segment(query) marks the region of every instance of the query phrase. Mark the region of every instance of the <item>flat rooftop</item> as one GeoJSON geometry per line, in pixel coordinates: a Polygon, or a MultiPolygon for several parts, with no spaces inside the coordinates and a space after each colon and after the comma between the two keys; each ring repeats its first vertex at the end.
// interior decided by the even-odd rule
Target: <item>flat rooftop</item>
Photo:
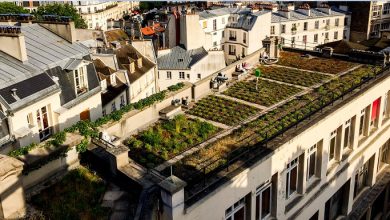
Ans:
{"type": "MultiPolygon", "coordinates": [[[[338,105],[347,103],[348,97],[363,91],[366,85],[371,85],[385,75],[382,67],[355,63],[339,59],[308,56],[294,52],[281,52],[281,57],[278,63],[273,65],[258,65],[251,70],[247,77],[241,80],[231,80],[227,88],[200,100],[181,117],[191,119],[196,119],[198,123],[187,123],[172,121],[169,126],[185,128],[187,132],[191,134],[192,143],[181,144],[180,151],[169,145],[157,144],[162,150],[151,152],[154,146],[144,146],[155,144],[159,133],[163,139],[168,125],[158,124],[159,128],[151,127],[148,134],[152,139],[144,139],[143,147],[130,146],[130,158],[133,152],[153,154],[160,159],[150,167],[168,177],[173,166],[173,174],[186,182],[185,193],[187,206],[191,205],[255,162],[263,159],[279,146],[309,127],[313,121],[318,120],[334,110],[338,105]],[[253,71],[257,68],[262,71],[261,77],[256,84],[256,78],[253,71]],[[199,122],[204,122],[203,126],[209,128],[204,135],[199,122]],[[195,124],[197,128],[195,133],[188,132],[195,124]]],[[[144,157],[140,164],[148,164],[148,158],[144,157]]],[[[131,158],[138,162],[136,158],[131,158]]]]}

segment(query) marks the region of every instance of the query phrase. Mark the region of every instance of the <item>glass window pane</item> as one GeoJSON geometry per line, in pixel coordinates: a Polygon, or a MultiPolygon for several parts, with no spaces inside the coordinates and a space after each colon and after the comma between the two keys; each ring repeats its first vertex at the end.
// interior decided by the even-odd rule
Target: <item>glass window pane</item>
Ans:
{"type": "Polygon", "coordinates": [[[262,202],[261,212],[262,216],[261,214],[262,219],[268,215],[270,214],[271,208],[270,201],[271,203],[271,187],[269,187],[263,191],[262,194],[262,198],[261,202],[262,202]]]}
{"type": "Polygon", "coordinates": [[[290,180],[291,178],[290,187],[290,194],[291,194],[297,190],[297,167],[294,167],[291,171],[291,176],[290,180]]]}
{"type": "Polygon", "coordinates": [[[234,220],[245,220],[245,210],[243,206],[242,208],[241,208],[234,213],[234,220]]]}

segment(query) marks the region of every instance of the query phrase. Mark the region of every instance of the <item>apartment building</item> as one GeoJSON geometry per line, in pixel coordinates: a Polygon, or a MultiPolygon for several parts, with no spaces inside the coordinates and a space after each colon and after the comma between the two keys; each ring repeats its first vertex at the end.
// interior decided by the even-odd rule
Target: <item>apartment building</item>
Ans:
{"type": "Polygon", "coordinates": [[[2,120],[2,146],[4,151],[4,145],[23,146],[33,143],[38,143],[46,139],[51,135],[68,127],[81,120],[94,120],[101,116],[101,102],[99,81],[88,49],[75,40],[75,30],[73,22],[53,21],[47,23],[43,21],[32,24],[28,23],[21,26],[0,26],[0,67],[2,78],[0,93],[0,101],[2,120]]]}
{"type": "Polygon", "coordinates": [[[310,8],[309,4],[300,5],[298,9],[294,10],[294,6],[283,7],[278,10],[274,7],[270,8],[273,10],[271,20],[270,34],[276,36],[280,36],[282,40],[282,44],[288,47],[293,47],[312,50],[317,46],[323,44],[335,41],[344,40],[349,40],[350,31],[349,28],[351,20],[350,15],[346,12],[335,8],[331,8],[327,5],[323,5],[316,8],[310,8]]]}
{"type": "Polygon", "coordinates": [[[209,76],[213,73],[222,69],[225,67],[225,62],[224,58],[223,51],[218,50],[212,51],[207,51],[202,47],[195,49],[187,50],[180,46],[177,46],[173,48],[165,51],[160,51],[158,59],[158,86],[160,91],[166,89],[170,86],[176,84],[180,82],[189,82],[194,83],[200,80],[209,76]]]}
{"type": "MultiPolygon", "coordinates": [[[[160,183],[163,209],[162,214],[163,219],[311,219],[339,219],[343,218],[360,219],[388,219],[390,213],[387,211],[390,204],[387,194],[390,188],[389,152],[390,130],[390,83],[389,68],[381,73],[352,90],[313,115],[301,126],[291,128],[271,141],[253,146],[244,154],[236,153],[236,162],[229,163],[209,178],[188,183],[175,176],[175,172],[160,183]]],[[[206,175],[220,163],[208,159],[203,171],[206,175]]],[[[181,175],[188,170],[181,168],[177,173],[181,175]]],[[[198,164],[194,167],[201,169],[204,164],[198,164]]],[[[198,179],[191,176],[189,180],[194,181],[198,179]]]]}
{"type": "Polygon", "coordinates": [[[111,26],[110,20],[112,19],[117,20],[122,18],[124,14],[129,13],[134,7],[138,6],[138,3],[131,2],[127,1],[71,1],[70,3],[78,10],[81,16],[86,22],[89,29],[96,29],[107,30],[109,26],[111,26]]]}

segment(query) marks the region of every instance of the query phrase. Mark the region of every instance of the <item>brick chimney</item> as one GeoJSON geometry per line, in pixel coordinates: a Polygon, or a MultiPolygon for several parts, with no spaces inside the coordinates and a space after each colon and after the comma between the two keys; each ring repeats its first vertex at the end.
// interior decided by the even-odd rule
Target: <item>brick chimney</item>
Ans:
{"type": "Polygon", "coordinates": [[[44,15],[42,21],[34,21],[34,23],[38,23],[43,27],[54,33],[64,39],[73,44],[76,40],[76,30],[73,22],[70,17],[65,16],[49,15],[44,15]]]}
{"type": "Polygon", "coordinates": [[[324,3],[323,2],[320,6],[319,8],[318,6],[318,10],[324,13],[329,15],[331,14],[331,10],[330,6],[324,3]]]}
{"type": "Polygon", "coordinates": [[[310,13],[310,6],[306,3],[302,5],[298,8],[298,9],[297,11],[308,16],[312,15],[310,13]]]}
{"type": "Polygon", "coordinates": [[[16,26],[0,26],[0,50],[17,59],[22,62],[28,61],[26,49],[25,38],[24,36],[21,32],[21,28],[16,26]]]}

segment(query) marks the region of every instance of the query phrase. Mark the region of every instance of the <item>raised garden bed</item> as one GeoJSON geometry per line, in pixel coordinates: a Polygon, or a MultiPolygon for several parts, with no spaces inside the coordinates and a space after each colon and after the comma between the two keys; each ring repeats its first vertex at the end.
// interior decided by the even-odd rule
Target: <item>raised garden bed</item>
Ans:
{"type": "Polygon", "coordinates": [[[159,122],[153,126],[126,140],[125,143],[130,149],[130,157],[134,160],[147,167],[151,168],[171,158],[201,142],[209,138],[221,130],[221,129],[207,122],[204,122],[197,119],[188,119],[183,115],[179,115],[174,117],[172,120],[159,122]]]}
{"type": "Polygon", "coordinates": [[[260,148],[259,143],[264,143],[270,138],[278,135],[290,127],[295,125],[298,121],[302,120],[327,105],[345,92],[349,91],[357,86],[363,81],[379,72],[380,68],[369,66],[364,66],[360,68],[327,83],[315,90],[301,97],[294,99],[263,115],[251,122],[244,125],[232,133],[232,134],[218,140],[193,154],[188,156],[177,162],[174,166],[174,175],[192,184],[197,184],[206,174],[207,178],[214,178],[219,175],[214,172],[230,164],[230,160],[240,155],[241,159],[247,157],[240,154],[246,151],[252,153],[251,149],[260,148]]]}
{"type": "Polygon", "coordinates": [[[330,76],[323,74],[311,72],[297,70],[293,69],[274,66],[267,66],[261,65],[258,67],[262,72],[262,77],[284,82],[308,87],[322,82],[323,81],[330,78],[330,76]]]}
{"type": "Polygon", "coordinates": [[[250,102],[265,106],[270,106],[283,100],[303,90],[296,87],[274,82],[267,81],[259,79],[258,84],[258,88],[256,91],[256,80],[246,81],[241,81],[236,83],[223,93],[223,94],[250,102]]]}
{"type": "Polygon", "coordinates": [[[110,209],[108,208],[101,207],[101,201],[107,186],[103,180],[84,167],[79,168],[71,171],[59,182],[42,191],[40,194],[32,197],[31,201],[32,205],[42,212],[42,213],[46,219],[109,219],[110,209]]]}
{"type": "Polygon", "coordinates": [[[261,111],[254,107],[239,103],[240,102],[233,101],[222,97],[216,96],[211,95],[204,98],[197,102],[195,106],[186,113],[206,119],[218,122],[229,125],[234,125],[246,119],[250,116],[261,111]]]}
{"type": "Polygon", "coordinates": [[[279,60],[278,65],[288,66],[300,69],[315,71],[333,74],[337,74],[346,71],[351,68],[357,65],[357,64],[350,62],[341,60],[324,58],[318,57],[307,58],[305,57],[301,57],[301,53],[283,51],[279,60]]]}

